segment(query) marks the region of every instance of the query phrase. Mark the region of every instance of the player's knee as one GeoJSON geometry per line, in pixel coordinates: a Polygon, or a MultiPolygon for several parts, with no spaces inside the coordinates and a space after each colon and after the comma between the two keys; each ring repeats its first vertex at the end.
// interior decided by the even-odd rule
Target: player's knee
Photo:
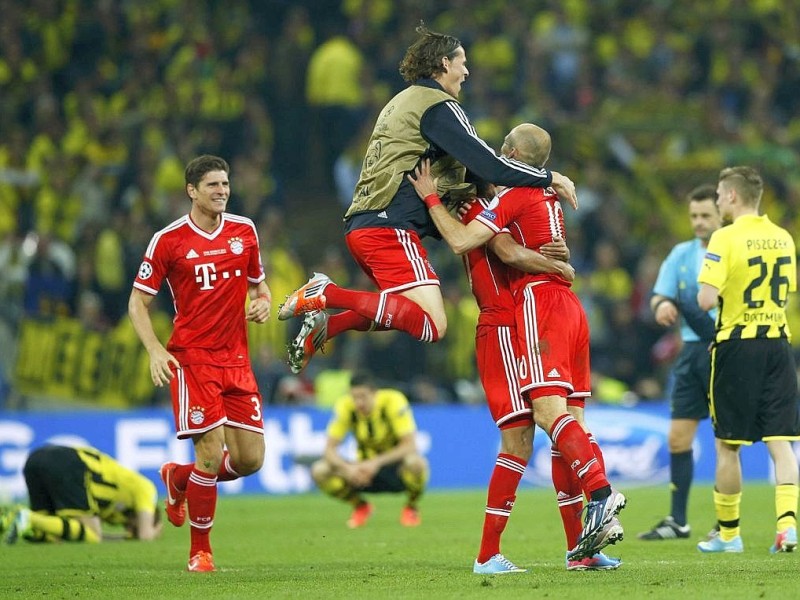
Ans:
{"type": "Polygon", "coordinates": [[[534,410],[534,420],[537,426],[539,426],[544,431],[549,433],[556,419],[560,415],[542,412],[538,415],[534,410]]]}
{"type": "Polygon", "coordinates": [[[583,407],[575,406],[568,404],[567,408],[567,412],[576,420],[587,433],[590,433],[589,429],[585,422],[584,417],[585,411],[583,407]]]}
{"type": "Polygon", "coordinates": [[[682,440],[677,440],[670,437],[668,441],[668,449],[671,454],[681,454],[687,452],[691,450],[691,442],[687,443],[682,440]]]}
{"type": "Polygon", "coordinates": [[[321,485],[333,475],[333,471],[329,463],[325,459],[321,459],[314,462],[311,466],[310,471],[312,479],[315,481],[317,485],[321,485]]]}
{"type": "Polygon", "coordinates": [[[550,395],[537,398],[532,402],[533,408],[533,415],[535,423],[542,429],[549,434],[554,424],[558,418],[569,414],[566,409],[566,403],[565,398],[557,395],[550,395]]]}
{"type": "Polygon", "coordinates": [[[403,469],[415,475],[420,475],[426,472],[427,468],[427,460],[422,455],[414,453],[406,456],[403,460],[403,469]]]}
{"type": "Polygon", "coordinates": [[[241,476],[247,476],[260,470],[263,465],[263,455],[252,455],[243,457],[237,462],[232,465],[236,472],[241,476]]]}
{"type": "Polygon", "coordinates": [[[531,458],[533,446],[533,426],[530,422],[530,417],[528,416],[511,420],[501,426],[501,452],[510,454],[526,461],[531,458]]]}
{"type": "Polygon", "coordinates": [[[668,446],[670,453],[683,453],[691,450],[694,436],[680,431],[673,430],[669,431],[668,440],[668,446]]]}

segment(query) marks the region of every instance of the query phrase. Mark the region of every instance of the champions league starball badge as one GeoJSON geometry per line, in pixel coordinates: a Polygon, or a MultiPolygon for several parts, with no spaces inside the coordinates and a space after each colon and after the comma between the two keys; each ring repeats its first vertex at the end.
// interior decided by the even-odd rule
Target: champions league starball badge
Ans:
{"type": "Polygon", "coordinates": [[[143,280],[149,279],[153,273],[153,267],[149,262],[145,261],[141,263],[138,273],[138,277],[143,280]]]}

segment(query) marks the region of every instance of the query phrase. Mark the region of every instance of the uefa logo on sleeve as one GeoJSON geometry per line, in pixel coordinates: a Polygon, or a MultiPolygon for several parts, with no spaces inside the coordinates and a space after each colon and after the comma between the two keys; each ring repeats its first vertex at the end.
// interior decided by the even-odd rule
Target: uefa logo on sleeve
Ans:
{"type": "Polygon", "coordinates": [[[145,261],[141,263],[138,273],[138,277],[143,280],[149,279],[153,275],[153,270],[152,266],[149,262],[145,261]]]}

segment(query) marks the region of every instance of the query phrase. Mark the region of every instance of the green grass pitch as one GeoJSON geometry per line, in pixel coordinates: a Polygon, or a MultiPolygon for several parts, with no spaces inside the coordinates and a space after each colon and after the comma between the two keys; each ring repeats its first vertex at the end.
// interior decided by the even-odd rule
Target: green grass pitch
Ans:
{"type": "Polygon", "coordinates": [[[220,497],[212,538],[218,572],[209,574],[186,573],[189,528],[176,529],[169,525],[161,539],[153,543],[115,542],[98,545],[72,544],[37,545],[21,542],[11,546],[0,546],[0,598],[166,598],[175,599],[294,598],[552,598],[556,599],[679,598],[789,598],[800,589],[799,554],[768,554],[774,535],[773,489],[770,485],[749,483],[745,488],[742,505],[743,554],[704,555],[695,550],[696,541],[709,530],[714,520],[710,486],[694,486],[690,511],[693,528],[692,539],[642,543],[635,536],[664,516],[668,501],[667,486],[623,489],[630,502],[621,515],[627,538],[606,552],[624,559],[620,570],[607,572],[566,572],[563,535],[552,489],[521,489],[501,549],[514,562],[529,569],[528,573],[490,577],[474,575],[471,570],[479,542],[485,499],[484,490],[430,492],[421,503],[423,525],[417,529],[405,529],[397,523],[403,498],[395,495],[372,496],[376,511],[366,527],[350,531],[344,526],[349,507],[320,495],[220,497]]]}

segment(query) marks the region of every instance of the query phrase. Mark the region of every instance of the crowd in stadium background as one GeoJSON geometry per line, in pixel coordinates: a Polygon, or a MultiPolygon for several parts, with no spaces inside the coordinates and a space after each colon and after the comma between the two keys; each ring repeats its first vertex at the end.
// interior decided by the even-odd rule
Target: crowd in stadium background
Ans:
{"type": "MultiPolygon", "coordinates": [[[[344,248],[341,221],[377,110],[404,85],[396,68],[419,22],[462,39],[471,72],[459,98],[482,138],[498,150],[506,131],[523,120],[545,126],[557,143],[548,165],[576,181],[580,209],[567,212],[577,288],[591,321],[597,399],[662,398],[679,337],[656,326],[647,302],[660,262],[675,242],[689,237],[682,198],[696,184],[715,183],[721,167],[746,163],[758,168],[767,182],[763,210],[789,231],[800,231],[800,14],[782,0],[560,1],[444,0],[433,5],[416,0],[280,0],[225,2],[78,0],[0,0],[0,363],[0,407],[20,405],[19,373],[35,370],[37,337],[20,335],[26,324],[79,323],[79,331],[135,348],[135,337],[124,310],[144,247],[155,230],[187,211],[182,168],[188,158],[207,151],[231,162],[232,211],[252,218],[258,224],[267,275],[276,303],[317,269],[349,287],[369,287],[344,248]]],[[[448,308],[448,335],[436,345],[424,345],[400,333],[342,335],[297,378],[285,366],[285,345],[297,324],[275,320],[251,336],[255,369],[267,400],[276,403],[313,403],[342,385],[341,370],[359,365],[402,388],[414,402],[469,402],[479,398],[472,348],[477,311],[464,280],[463,268],[444,243],[425,243],[438,267],[448,308]]],[[[163,397],[127,398],[130,404],[164,403],[163,397]]],[[[790,303],[795,333],[800,331],[800,311],[790,303]]],[[[169,306],[164,305],[162,328],[169,328],[169,306]]]]}

